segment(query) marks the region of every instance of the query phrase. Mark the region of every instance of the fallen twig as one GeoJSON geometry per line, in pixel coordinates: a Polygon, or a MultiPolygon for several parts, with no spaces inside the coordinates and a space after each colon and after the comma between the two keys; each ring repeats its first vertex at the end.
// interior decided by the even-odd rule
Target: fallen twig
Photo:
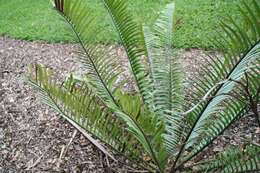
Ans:
{"type": "Polygon", "coordinates": [[[35,162],[31,164],[30,162],[32,161],[30,161],[27,163],[28,165],[26,169],[27,171],[31,169],[37,165],[39,163],[40,163],[41,160],[45,154],[48,150],[50,146],[48,146],[42,155],[39,157],[38,158],[35,162]]]}
{"type": "Polygon", "coordinates": [[[105,156],[108,168],[109,167],[110,168],[111,167],[109,161],[108,157],[106,156],[105,156]]]}
{"type": "Polygon", "coordinates": [[[95,139],[89,134],[81,127],[76,123],[72,120],[65,116],[61,116],[64,118],[79,131],[94,145],[102,152],[109,157],[114,161],[117,162],[117,161],[103,146],[95,139]]]}
{"type": "Polygon", "coordinates": [[[71,144],[77,133],[77,130],[74,130],[73,134],[69,142],[66,146],[67,147],[63,147],[61,152],[60,155],[59,159],[61,160],[64,155],[66,155],[67,152],[69,147],[71,144]]]}

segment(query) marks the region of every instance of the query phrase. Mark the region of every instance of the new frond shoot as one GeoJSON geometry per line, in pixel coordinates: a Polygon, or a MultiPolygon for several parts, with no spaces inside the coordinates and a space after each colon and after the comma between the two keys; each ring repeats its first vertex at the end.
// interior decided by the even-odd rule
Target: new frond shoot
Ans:
{"type": "Polygon", "coordinates": [[[176,49],[174,49],[175,7],[174,3],[167,5],[152,26],[145,26],[135,21],[128,8],[126,0],[101,0],[121,41],[122,46],[125,50],[130,74],[135,84],[136,91],[132,92],[125,90],[119,83],[123,70],[117,57],[107,45],[90,43],[102,29],[95,22],[95,17],[85,0],[52,0],[54,8],[67,22],[81,47],[78,56],[85,72],[82,76],[75,76],[71,73],[65,81],[55,81],[51,71],[41,65],[34,66],[26,78],[29,84],[37,90],[42,101],[55,110],[73,125],[102,142],[99,146],[108,148],[136,164],[142,169],[152,172],[219,172],[228,173],[260,171],[260,151],[259,144],[250,142],[246,143],[242,148],[231,146],[221,153],[207,158],[204,151],[226,130],[232,125],[247,114],[252,114],[260,126],[259,114],[260,70],[260,0],[251,0],[251,4],[244,1],[238,8],[244,23],[237,23],[231,16],[219,23],[218,37],[213,39],[212,43],[217,49],[217,55],[207,57],[206,63],[200,67],[202,74],[195,78],[188,87],[191,91],[184,90],[186,81],[176,49]],[[248,27],[243,27],[245,22],[248,27]]]}

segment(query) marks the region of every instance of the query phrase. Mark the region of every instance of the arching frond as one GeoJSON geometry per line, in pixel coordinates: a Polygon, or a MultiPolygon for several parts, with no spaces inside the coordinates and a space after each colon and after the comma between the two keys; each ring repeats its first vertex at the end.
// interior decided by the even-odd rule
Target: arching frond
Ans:
{"type": "Polygon", "coordinates": [[[169,153],[173,153],[176,149],[182,135],[182,124],[181,122],[183,118],[178,112],[182,112],[183,98],[184,95],[183,90],[183,77],[182,75],[178,57],[174,51],[173,43],[174,17],[174,3],[167,5],[164,11],[162,11],[154,25],[151,29],[147,27],[144,28],[145,38],[150,66],[151,70],[151,74],[153,83],[153,102],[154,110],[166,124],[166,131],[164,135],[165,142],[168,152],[169,153]]]}
{"type": "MultiPolygon", "coordinates": [[[[202,67],[206,73],[204,75],[204,79],[200,80],[202,82],[195,82],[196,86],[194,97],[207,95],[207,99],[200,103],[193,111],[189,113],[187,117],[190,121],[191,126],[188,134],[187,134],[181,149],[179,152],[175,163],[179,161],[180,156],[182,155],[184,150],[192,146],[193,151],[198,151],[200,152],[214,140],[216,136],[222,133],[233,122],[241,117],[251,108],[247,101],[239,102],[232,97],[239,86],[241,81],[246,78],[246,74],[259,67],[260,49],[260,35],[256,34],[252,37],[252,31],[259,29],[260,25],[257,19],[251,23],[250,31],[243,30],[240,25],[236,23],[230,18],[229,25],[223,22],[222,21],[221,25],[225,35],[222,39],[225,38],[225,46],[219,42],[215,44],[221,47],[222,49],[227,46],[228,50],[224,54],[224,58],[217,57],[211,59],[211,63],[202,67]],[[196,143],[199,143],[200,149],[198,150],[196,143]],[[205,135],[205,133],[211,133],[209,136],[205,135]],[[217,116],[217,120],[213,121],[217,116]]],[[[247,13],[251,14],[257,18],[258,12],[252,7],[247,9],[247,13]]],[[[192,153],[177,166],[178,168],[185,162],[194,157],[198,152],[192,153]]],[[[255,98],[258,96],[255,89],[251,95],[255,98]]],[[[255,1],[255,3],[259,5],[259,3],[255,1]]]]}
{"type": "Polygon", "coordinates": [[[110,54],[107,48],[101,45],[92,45],[86,41],[88,40],[95,39],[95,36],[98,32],[98,28],[96,28],[94,17],[91,15],[91,11],[86,10],[86,2],[82,0],[77,1],[71,0],[56,0],[55,3],[55,7],[69,24],[70,25],[82,48],[82,50],[79,57],[87,72],[87,81],[98,94],[101,99],[107,103],[118,105],[116,99],[113,95],[112,91],[110,87],[114,85],[108,82],[115,82],[113,79],[117,77],[120,72],[118,63],[115,63],[115,57],[110,54]]]}
{"type": "MultiPolygon", "coordinates": [[[[248,84],[248,90],[245,90],[247,86],[238,86],[242,88],[235,88],[237,89],[228,95],[232,98],[224,101],[221,105],[224,109],[220,109],[217,113],[209,118],[203,134],[197,144],[193,145],[193,151],[183,160],[188,160],[193,157],[199,153],[204,149],[214,140],[226,130],[232,124],[237,120],[247,113],[251,108],[251,104],[249,99],[247,98],[251,97],[252,99],[259,99],[260,81],[259,82],[260,72],[260,67],[254,70],[247,74],[247,77],[243,83],[248,84]],[[247,92],[250,90],[250,93],[247,92]]],[[[255,100],[256,105],[259,101],[255,100]]]]}
{"type": "MultiPolygon", "coordinates": [[[[97,31],[92,19],[91,14],[86,8],[85,1],[81,0],[76,1],[72,0],[56,0],[55,7],[70,25],[82,48],[82,52],[80,54],[80,58],[84,66],[87,73],[85,78],[82,79],[86,82],[88,87],[93,91],[98,98],[100,98],[105,105],[125,126],[129,133],[140,143],[143,148],[143,152],[148,155],[159,169],[161,169],[159,162],[157,158],[157,153],[154,147],[153,142],[145,131],[145,126],[137,121],[133,115],[126,112],[125,108],[119,101],[118,97],[113,89],[115,80],[118,76],[120,72],[119,67],[114,57],[109,54],[105,47],[98,45],[92,45],[86,41],[90,38],[94,38],[97,31]]],[[[147,85],[146,81],[146,77],[141,66],[141,60],[144,50],[142,47],[142,36],[137,29],[133,29],[132,26],[138,26],[131,22],[131,17],[129,22],[124,23],[126,18],[120,18],[121,13],[128,15],[123,1],[119,1],[115,3],[112,1],[104,1],[104,3],[107,7],[124,41],[124,45],[128,54],[133,72],[136,78],[141,93],[146,98],[142,91],[148,91],[145,89],[147,85]],[[126,24],[123,26],[119,25],[119,23],[126,24]],[[131,27],[131,29],[127,30],[127,27],[131,27]],[[129,35],[133,30],[133,33],[129,35]]],[[[158,131],[156,126],[155,128],[152,123],[148,127],[152,127],[154,131],[158,131]]],[[[151,122],[154,117],[146,116],[147,120],[151,122]]]]}
{"type": "MultiPolygon", "coordinates": [[[[46,104],[58,112],[62,117],[75,123],[79,126],[84,130],[96,137],[114,150],[130,159],[138,162],[139,159],[141,166],[144,162],[142,156],[144,154],[141,146],[137,140],[128,132],[125,126],[104,104],[85,83],[76,79],[72,75],[62,84],[57,84],[55,80],[52,79],[51,71],[41,66],[36,65],[35,72],[26,78],[27,81],[39,92],[41,100],[46,104]]],[[[149,166],[148,164],[145,166],[149,166]]]]}
{"type": "Polygon", "coordinates": [[[259,154],[260,156],[260,150],[259,146],[252,145],[248,145],[244,148],[240,147],[234,147],[230,148],[222,153],[219,154],[215,159],[208,161],[197,163],[194,169],[195,170],[199,172],[204,172],[213,173],[217,172],[224,173],[231,173],[252,172],[256,172],[260,171],[260,159],[259,154]]]}
{"type": "Polygon", "coordinates": [[[240,85],[235,81],[239,81],[246,75],[244,74],[252,68],[252,64],[257,62],[256,60],[260,58],[260,45],[257,41],[257,44],[252,46],[249,51],[245,53],[230,72],[226,78],[228,80],[222,84],[214,91],[214,95],[210,96],[212,97],[208,103],[202,108],[201,112],[197,118],[196,124],[193,128],[193,130],[188,141],[189,142],[193,140],[202,132],[209,117],[215,113],[226,108],[221,105],[222,102],[233,98],[229,96],[228,96],[236,86],[236,85],[240,85]]]}
{"type": "Polygon", "coordinates": [[[178,56],[175,55],[173,44],[173,35],[174,21],[173,17],[174,13],[174,4],[169,4],[159,17],[152,28],[150,29],[147,27],[144,28],[146,42],[151,71],[153,82],[154,91],[153,95],[154,99],[155,112],[159,112],[163,114],[166,112],[179,112],[182,108],[183,95],[182,86],[182,79],[183,80],[178,56]]]}
{"type": "Polygon", "coordinates": [[[126,0],[103,0],[108,12],[111,17],[115,27],[118,32],[121,41],[126,51],[130,66],[130,69],[134,77],[137,86],[140,93],[143,101],[148,107],[151,102],[151,90],[152,90],[151,86],[150,75],[148,70],[144,64],[146,60],[146,51],[144,42],[144,38],[142,30],[142,26],[134,21],[127,7],[126,0]]]}

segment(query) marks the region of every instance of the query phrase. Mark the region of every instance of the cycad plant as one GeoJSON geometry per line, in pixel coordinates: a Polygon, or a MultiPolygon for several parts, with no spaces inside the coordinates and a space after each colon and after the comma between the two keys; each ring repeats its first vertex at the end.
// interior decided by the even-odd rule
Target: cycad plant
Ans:
{"type": "Polygon", "coordinates": [[[70,75],[64,82],[58,82],[52,79],[51,71],[37,64],[27,78],[28,82],[38,90],[43,101],[57,111],[66,119],[76,127],[100,140],[112,151],[118,153],[147,170],[153,172],[225,172],[229,173],[240,172],[260,171],[260,146],[255,143],[250,143],[242,149],[238,147],[230,148],[210,160],[201,156],[206,148],[231,125],[249,112],[253,112],[259,122],[258,109],[260,85],[259,86],[260,28],[260,1],[252,0],[252,4],[242,3],[239,9],[245,23],[236,23],[231,17],[219,24],[221,29],[218,38],[212,39],[216,49],[221,53],[215,56],[208,56],[205,64],[201,65],[200,70],[203,74],[189,82],[190,92],[185,89],[186,83],[180,63],[174,48],[174,4],[169,4],[159,15],[153,26],[143,26],[134,21],[127,8],[126,0],[103,0],[102,2],[107,10],[118,33],[122,44],[126,52],[130,71],[137,90],[131,92],[124,90],[122,86],[127,81],[120,81],[119,77],[123,71],[116,57],[107,46],[99,44],[92,45],[91,40],[94,40],[100,29],[95,23],[95,18],[87,7],[85,0],[54,0],[55,8],[71,27],[82,48],[78,55],[87,73],[81,76],[70,75]]]}

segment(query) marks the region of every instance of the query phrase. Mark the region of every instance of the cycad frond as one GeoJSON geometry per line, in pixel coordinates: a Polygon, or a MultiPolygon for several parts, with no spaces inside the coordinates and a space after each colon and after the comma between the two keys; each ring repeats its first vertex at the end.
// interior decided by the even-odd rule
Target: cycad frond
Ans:
{"type": "MultiPolygon", "coordinates": [[[[232,124],[237,120],[244,116],[250,109],[250,104],[247,99],[248,99],[243,90],[243,93],[239,93],[237,93],[242,91],[240,89],[236,94],[235,92],[230,93],[229,96],[231,98],[226,100],[221,103],[222,109],[219,109],[216,113],[212,115],[208,118],[207,123],[202,133],[198,138],[198,142],[197,143],[193,143],[192,150],[187,156],[182,159],[183,162],[189,160],[195,156],[208,146],[208,145],[220,135],[232,124]]],[[[252,90],[250,90],[252,94],[252,98],[257,98],[260,82],[258,82],[257,87],[252,88],[252,90]]],[[[256,77],[260,78],[259,77],[259,70],[258,73],[254,73],[254,77],[248,79],[250,83],[256,82],[256,77]]]]}
{"type": "Polygon", "coordinates": [[[224,173],[231,173],[252,172],[256,172],[260,171],[260,159],[259,154],[260,156],[260,150],[259,146],[252,145],[248,145],[244,148],[240,147],[233,147],[228,149],[222,153],[216,156],[216,158],[210,161],[200,162],[202,163],[197,163],[194,169],[195,170],[199,172],[204,172],[213,173],[217,172],[224,173]]]}
{"type": "Polygon", "coordinates": [[[174,51],[173,42],[173,34],[174,22],[173,18],[174,12],[174,4],[169,4],[159,17],[152,28],[150,29],[147,27],[144,28],[146,42],[151,71],[151,75],[153,80],[154,94],[153,93],[155,108],[155,112],[159,112],[163,114],[167,112],[177,112],[182,110],[183,93],[182,88],[182,76],[181,69],[179,64],[179,60],[174,51]]]}
{"type": "MultiPolygon", "coordinates": [[[[80,57],[87,72],[86,77],[83,79],[95,94],[99,98],[100,98],[109,110],[110,111],[125,124],[125,128],[139,141],[144,150],[152,159],[158,168],[161,169],[159,162],[157,158],[157,153],[148,135],[144,132],[145,127],[136,120],[134,116],[126,112],[124,107],[119,102],[117,95],[113,89],[115,80],[119,76],[118,65],[113,66],[116,59],[107,52],[104,47],[88,44],[87,40],[90,38],[95,38],[96,31],[90,12],[86,8],[85,1],[81,0],[77,1],[71,0],[58,0],[59,2],[54,4],[57,9],[70,25],[76,36],[83,50],[80,57]],[[62,3],[63,7],[60,7],[62,3]]],[[[124,15],[128,15],[124,1],[103,1],[115,22],[127,52],[133,72],[136,78],[137,84],[140,88],[139,88],[144,97],[142,98],[147,98],[142,91],[149,93],[147,89],[146,77],[143,71],[145,70],[141,62],[142,55],[145,51],[142,47],[141,40],[142,42],[142,33],[138,31],[136,24],[132,22],[131,18],[125,18],[124,15]]],[[[151,121],[154,118],[148,115],[147,120],[151,121]]],[[[155,129],[158,127],[152,127],[155,129]]]]}
{"type": "MultiPolygon", "coordinates": [[[[144,153],[142,147],[138,141],[129,133],[125,126],[104,104],[84,82],[74,79],[72,75],[61,85],[57,84],[52,78],[50,70],[47,69],[38,65],[36,67],[36,72],[25,79],[38,91],[43,102],[58,112],[67,120],[73,121],[75,123],[83,129],[111,147],[114,150],[135,162],[136,161],[140,161],[139,165],[141,165],[145,162],[142,157],[144,153]]],[[[146,166],[150,166],[147,163],[146,166]]]]}
{"type": "Polygon", "coordinates": [[[107,103],[112,104],[118,105],[115,97],[113,96],[111,88],[108,87],[114,84],[109,83],[115,78],[119,75],[118,64],[117,66],[115,62],[115,58],[102,46],[88,44],[87,40],[94,38],[97,31],[94,18],[88,10],[86,10],[86,5],[85,1],[81,0],[77,1],[69,0],[57,0],[55,2],[56,8],[60,13],[66,20],[70,25],[78,40],[82,48],[82,52],[80,55],[80,59],[84,66],[87,72],[88,81],[96,91],[101,99],[107,103]]]}
{"type": "Polygon", "coordinates": [[[149,75],[150,75],[148,70],[144,64],[146,55],[146,51],[144,42],[144,38],[141,25],[135,22],[130,14],[129,10],[127,8],[126,0],[103,0],[104,3],[111,17],[115,27],[119,34],[120,39],[124,47],[127,54],[130,66],[131,71],[133,75],[137,86],[140,93],[143,101],[148,107],[151,102],[151,83],[149,75]]]}
{"type": "MultiPolygon", "coordinates": [[[[177,162],[183,151],[194,144],[198,142],[204,146],[197,151],[200,151],[215,139],[214,135],[218,135],[224,131],[230,124],[232,122],[245,114],[250,108],[247,102],[233,102],[234,98],[232,96],[236,91],[239,86],[239,82],[245,78],[247,73],[250,72],[258,66],[259,67],[260,49],[260,35],[254,33],[254,37],[251,36],[251,31],[258,30],[260,26],[260,24],[257,19],[251,24],[250,28],[254,28],[250,31],[245,31],[231,19],[231,25],[228,25],[222,22],[222,27],[226,35],[230,39],[226,39],[225,47],[228,46],[223,58],[217,57],[211,59],[212,63],[206,66],[203,66],[205,72],[204,77],[200,82],[195,82],[196,86],[194,97],[200,96],[202,97],[206,95],[207,99],[202,102],[191,112],[187,115],[187,119],[189,119],[191,126],[187,134],[181,149],[177,157],[176,162],[177,162]],[[205,133],[208,129],[211,134],[209,138],[204,138],[205,133]],[[212,119],[216,116],[218,120],[216,124],[212,119]],[[203,141],[207,139],[207,142],[203,141]]],[[[257,16],[258,12],[252,8],[247,8],[247,13],[257,16]]],[[[254,98],[258,96],[256,92],[251,94],[254,98]]],[[[195,151],[196,154],[191,154],[188,160],[197,154],[195,151]]],[[[194,150],[198,150],[196,146],[193,146],[194,150]]],[[[255,3],[259,5],[259,2],[255,1],[255,3]]],[[[219,44],[222,48],[223,44],[219,44]]]]}
{"type": "Polygon", "coordinates": [[[183,116],[177,113],[182,112],[183,96],[183,79],[179,62],[179,60],[174,51],[173,43],[174,17],[174,3],[167,5],[164,11],[162,11],[159,17],[151,29],[147,27],[144,28],[145,38],[150,66],[151,70],[151,74],[153,85],[153,102],[154,110],[166,124],[166,131],[164,135],[166,146],[169,153],[173,153],[179,143],[182,134],[181,129],[182,125],[181,123],[183,116]]]}
{"type": "MultiPolygon", "coordinates": [[[[213,97],[209,100],[208,104],[203,107],[200,107],[201,110],[199,114],[197,111],[199,110],[194,111],[193,114],[200,115],[197,118],[196,124],[193,129],[193,131],[190,135],[190,139],[187,141],[189,142],[195,139],[199,136],[197,135],[202,132],[204,128],[203,127],[208,123],[206,122],[211,120],[211,116],[217,112],[221,112],[221,110],[228,110],[229,106],[223,106],[222,103],[232,99],[232,90],[233,90],[240,85],[237,82],[244,78],[246,73],[249,72],[251,67],[253,63],[257,63],[257,61],[256,60],[260,58],[260,45],[258,42],[257,46],[254,46],[251,51],[245,54],[243,58],[240,62],[238,62],[236,67],[235,67],[227,77],[227,82],[224,82],[221,86],[216,89],[215,93],[210,97],[213,97]]],[[[256,97],[256,93],[252,93],[254,97],[256,97]]],[[[248,105],[247,101],[243,104],[248,105]]],[[[240,109],[235,112],[240,112],[240,109]]]]}
{"type": "MultiPolygon", "coordinates": [[[[207,89],[216,86],[216,82],[220,82],[223,81],[223,83],[219,84],[213,92],[208,96],[212,98],[206,103],[200,107],[201,110],[194,111],[194,115],[190,115],[195,117],[195,125],[191,134],[191,136],[196,136],[195,133],[199,133],[200,130],[203,125],[203,121],[207,119],[218,107],[221,102],[227,99],[226,94],[230,93],[234,89],[237,84],[235,81],[239,81],[244,77],[246,72],[250,71],[250,69],[255,68],[259,59],[260,53],[260,35],[254,38],[250,38],[246,31],[240,32],[241,28],[237,27],[239,25],[233,24],[234,29],[229,25],[223,23],[224,28],[231,41],[229,44],[230,49],[225,55],[224,60],[214,61],[212,65],[216,70],[208,68],[206,76],[202,84],[198,85],[205,87],[206,82],[208,87],[207,89]],[[211,77],[213,76],[214,80],[210,80],[210,77],[208,77],[208,73],[211,77]],[[218,73],[224,71],[228,73],[218,73]],[[230,34],[231,31],[236,34],[230,34]]],[[[254,29],[256,24],[259,28],[260,24],[256,20],[254,25],[250,26],[254,29]]],[[[202,91],[207,90],[201,89],[202,91]]],[[[252,13],[252,10],[249,12],[252,13]]]]}
{"type": "Polygon", "coordinates": [[[228,80],[227,81],[221,84],[220,85],[220,86],[216,88],[213,95],[209,96],[212,97],[206,105],[199,108],[201,109],[198,113],[194,111],[195,116],[197,117],[191,134],[190,135],[188,142],[189,142],[195,139],[203,130],[204,126],[206,123],[209,117],[214,114],[214,113],[226,108],[221,105],[221,103],[229,99],[233,99],[227,94],[231,94],[233,89],[239,84],[235,81],[240,81],[245,75],[246,72],[250,71],[250,68],[252,68],[252,64],[258,62],[255,60],[259,59],[260,55],[260,44],[258,43],[252,47],[249,52],[246,52],[237,63],[224,80],[228,80]]]}

